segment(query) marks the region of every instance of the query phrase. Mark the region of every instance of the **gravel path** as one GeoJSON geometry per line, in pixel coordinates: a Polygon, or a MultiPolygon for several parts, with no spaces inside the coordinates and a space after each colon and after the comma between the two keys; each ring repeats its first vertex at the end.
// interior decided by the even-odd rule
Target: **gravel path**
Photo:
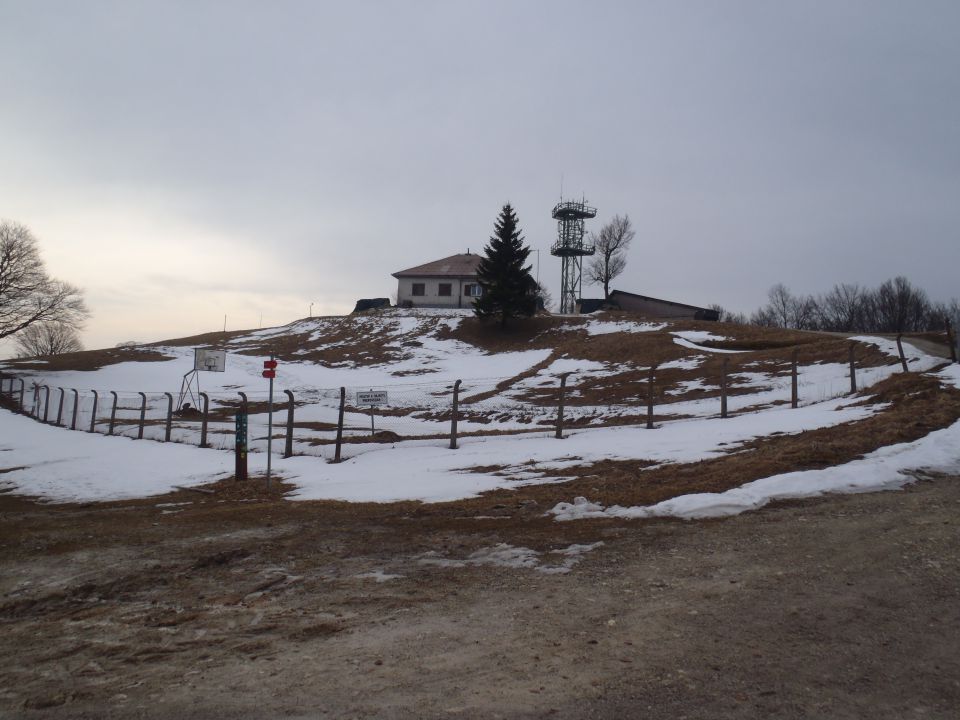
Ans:
{"type": "Polygon", "coordinates": [[[954,718],[960,703],[960,573],[960,478],[937,476],[900,491],[782,504],[731,519],[705,522],[551,522],[524,505],[490,508],[490,519],[413,516],[411,506],[343,506],[236,497],[221,502],[187,493],[165,500],[104,506],[41,506],[4,497],[0,570],[0,717],[35,718],[356,718],[810,718],[954,718]]]}

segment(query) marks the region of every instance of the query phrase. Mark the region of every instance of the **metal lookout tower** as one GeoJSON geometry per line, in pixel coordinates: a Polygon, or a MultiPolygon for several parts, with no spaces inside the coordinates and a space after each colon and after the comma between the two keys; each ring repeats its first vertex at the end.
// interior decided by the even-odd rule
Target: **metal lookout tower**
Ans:
{"type": "Polygon", "coordinates": [[[558,238],[551,248],[551,254],[562,259],[562,270],[560,309],[561,314],[576,312],[576,301],[582,290],[582,257],[595,254],[594,245],[584,245],[584,219],[596,217],[597,209],[587,205],[585,199],[578,201],[565,201],[561,200],[552,210],[552,217],[558,221],[558,238]]]}

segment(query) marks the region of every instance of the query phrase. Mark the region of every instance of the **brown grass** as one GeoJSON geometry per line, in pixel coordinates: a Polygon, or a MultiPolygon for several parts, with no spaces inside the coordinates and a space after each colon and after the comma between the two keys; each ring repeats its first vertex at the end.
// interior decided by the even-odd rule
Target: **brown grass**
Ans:
{"type": "Polygon", "coordinates": [[[871,388],[869,402],[890,403],[890,407],[864,420],[792,435],[769,436],[736,448],[736,452],[722,458],[681,465],[669,465],[650,470],[645,460],[605,461],[549,472],[550,476],[569,476],[574,479],[565,484],[534,486],[525,489],[524,496],[550,503],[582,494],[605,505],[649,505],[687,493],[722,492],[759,478],[800,470],[817,469],[846,463],[884,446],[913,441],[960,419],[960,390],[941,385],[935,377],[913,373],[898,373],[871,388]]]}

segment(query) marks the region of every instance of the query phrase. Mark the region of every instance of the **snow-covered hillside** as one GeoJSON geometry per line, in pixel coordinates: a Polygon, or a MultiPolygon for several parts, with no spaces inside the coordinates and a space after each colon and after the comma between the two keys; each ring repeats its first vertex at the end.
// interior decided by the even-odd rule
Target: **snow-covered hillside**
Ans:
{"type": "MultiPolygon", "coordinates": [[[[860,395],[849,396],[848,340],[722,325],[647,323],[616,316],[542,320],[506,336],[481,331],[466,311],[391,311],[359,316],[302,320],[280,328],[158,344],[111,355],[77,354],[73,369],[45,370],[44,362],[7,362],[7,369],[25,380],[27,410],[54,422],[107,433],[113,392],[117,400],[115,437],[68,431],[4,412],[0,462],[4,487],[57,500],[113,499],[165,492],[170,486],[204,482],[231,474],[234,414],[242,391],[250,400],[251,473],[263,470],[267,431],[267,381],[260,377],[263,360],[274,353],[280,360],[274,396],[274,453],[282,452],[289,390],[294,398],[293,458],[274,460],[274,471],[298,487],[292,498],[371,501],[456,499],[489,490],[558,481],[557,470],[600,460],[642,460],[654,466],[713,458],[758,437],[799,432],[860,420],[883,409],[883,404],[864,403],[863,391],[900,370],[895,342],[878,338],[858,338],[854,349],[860,395]],[[227,372],[200,374],[201,389],[211,399],[210,442],[214,450],[198,450],[199,418],[190,414],[173,418],[172,444],[134,442],[143,394],[147,403],[146,438],[162,439],[169,396],[178,401],[183,377],[192,369],[194,347],[215,347],[227,350],[227,372]],[[344,463],[331,464],[342,387],[346,389],[344,463]],[[448,449],[453,385],[460,379],[459,450],[448,449]],[[553,438],[560,375],[567,374],[564,441],[553,438]],[[655,433],[644,428],[650,366],[655,366],[655,433]],[[356,391],[386,390],[388,403],[371,411],[355,402],[356,391]],[[797,351],[799,408],[790,409],[790,361],[797,351]],[[720,377],[726,369],[731,418],[719,419],[720,377]],[[52,389],[31,392],[33,383],[52,389]]],[[[907,344],[905,348],[911,371],[926,371],[940,362],[907,344]]]]}

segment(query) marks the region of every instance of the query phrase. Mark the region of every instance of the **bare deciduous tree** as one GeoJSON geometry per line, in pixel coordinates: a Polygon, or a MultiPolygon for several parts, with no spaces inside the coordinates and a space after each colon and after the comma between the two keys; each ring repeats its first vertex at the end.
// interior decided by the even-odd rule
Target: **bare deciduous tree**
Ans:
{"type": "Polygon", "coordinates": [[[908,332],[926,329],[930,303],[925,291],[913,287],[905,277],[899,276],[881,284],[875,294],[875,313],[879,331],[885,332],[908,332]]]}
{"type": "Polygon", "coordinates": [[[613,219],[602,227],[598,235],[591,233],[591,241],[596,248],[596,254],[588,266],[586,273],[586,278],[590,283],[603,285],[604,293],[604,299],[609,299],[611,281],[623,271],[626,265],[625,253],[635,235],[628,214],[621,217],[617,214],[613,219]]]}
{"type": "Polygon", "coordinates": [[[868,295],[859,285],[842,283],[834,286],[832,290],[821,297],[817,304],[818,324],[820,329],[837,332],[849,332],[862,329],[866,319],[867,306],[869,302],[868,295]]]}
{"type": "Polygon", "coordinates": [[[18,350],[18,357],[33,357],[57,355],[84,350],[78,333],[75,328],[61,322],[44,322],[32,324],[15,335],[15,339],[18,350]]]}
{"type": "Polygon", "coordinates": [[[39,253],[38,243],[27,227],[3,220],[0,224],[0,339],[19,333],[37,323],[55,322],[78,329],[89,314],[79,289],[69,284],[49,277],[39,253]]]}

